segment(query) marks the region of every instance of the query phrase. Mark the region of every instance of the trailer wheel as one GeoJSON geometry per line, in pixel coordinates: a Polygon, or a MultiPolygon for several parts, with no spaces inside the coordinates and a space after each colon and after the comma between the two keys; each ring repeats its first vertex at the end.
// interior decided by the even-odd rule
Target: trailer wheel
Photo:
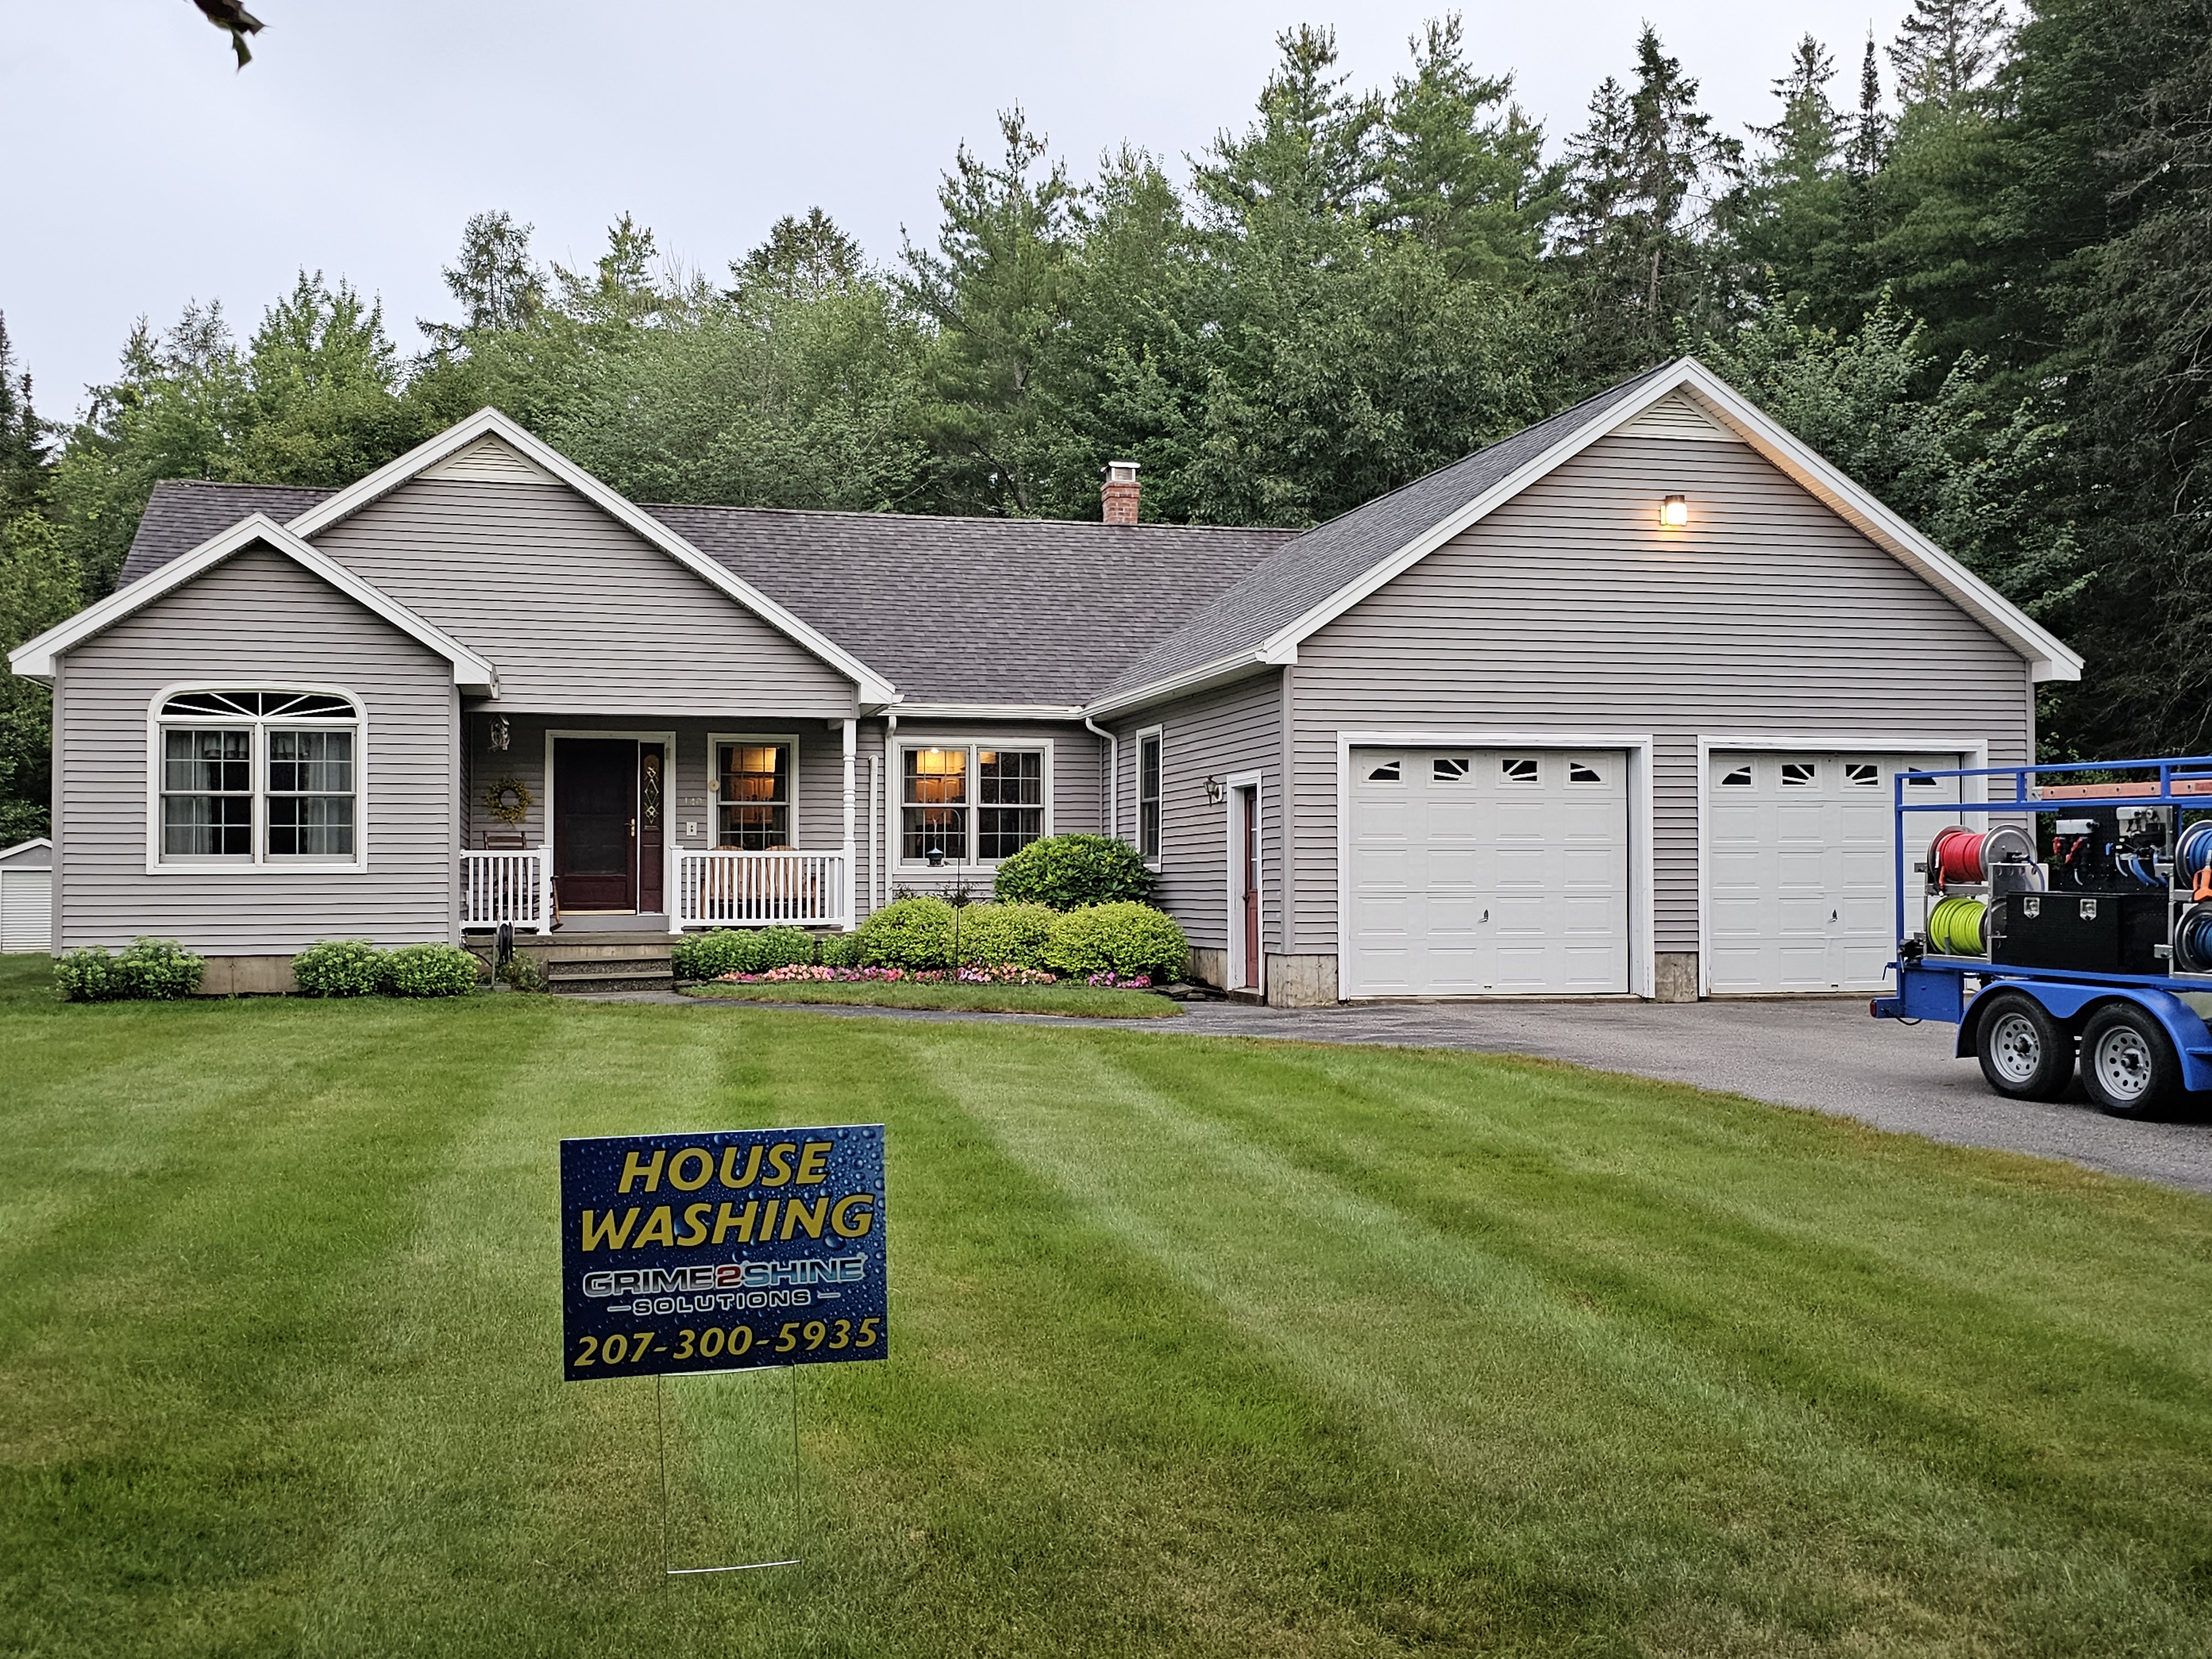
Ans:
{"type": "Polygon", "coordinates": [[[2008,991],[1996,994],[1978,1012],[1975,1049],[1984,1079],[1996,1092],[2015,1098],[2050,1101],[2063,1091],[2073,1073],[2073,1042],[2069,1034],[2040,1004],[2024,994],[2008,991]]]}
{"type": "Polygon", "coordinates": [[[2180,1066],[2171,1041],[2160,1024],[2145,1011],[2132,1004],[2116,1002],[2094,1012],[2083,1030],[2081,1069],[2086,1091],[2102,1110],[2116,1116],[2136,1118],[2154,1115],[2175,1097],[2180,1087],[2180,1066]]]}

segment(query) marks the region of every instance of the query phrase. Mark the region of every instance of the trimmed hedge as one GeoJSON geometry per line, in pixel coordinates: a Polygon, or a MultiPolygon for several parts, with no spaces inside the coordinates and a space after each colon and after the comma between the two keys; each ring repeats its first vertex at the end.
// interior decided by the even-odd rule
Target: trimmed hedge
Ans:
{"type": "Polygon", "coordinates": [[[953,929],[953,907],[943,899],[923,896],[899,899],[872,913],[861,924],[857,933],[861,965],[939,969],[950,964],[953,929]]]}
{"type": "Polygon", "coordinates": [[[384,962],[384,986],[389,994],[403,997],[439,997],[465,995],[476,989],[482,964],[473,953],[453,945],[427,943],[403,946],[390,952],[384,962]]]}
{"type": "Polygon", "coordinates": [[[176,941],[141,937],[118,956],[111,957],[103,946],[72,951],[54,963],[55,983],[65,1000],[76,1001],[178,1000],[197,992],[204,972],[205,958],[187,951],[176,941]]]}
{"type": "Polygon", "coordinates": [[[1048,948],[1059,917],[1049,907],[1036,903],[991,903],[969,907],[962,916],[957,931],[957,949],[963,964],[981,963],[990,967],[1008,964],[1033,969],[1046,969],[1048,948]]]}
{"type": "Polygon", "coordinates": [[[762,973],[776,967],[814,962],[817,945],[813,936],[799,927],[774,927],[763,929],[725,929],[683,938],[672,947],[672,963],[677,979],[709,981],[726,973],[762,973]]]}
{"type": "Polygon", "coordinates": [[[1188,942],[1180,927],[1164,912],[1141,903],[1124,902],[1088,907],[1059,916],[1053,931],[1045,965],[1066,975],[1084,978],[1106,971],[1120,975],[1150,975],[1156,982],[1170,982],[1183,977],[1188,958],[1188,942]]]}
{"type": "Polygon", "coordinates": [[[387,953],[363,940],[318,941],[294,957],[292,973],[301,994],[314,997],[357,997],[375,994],[384,988],[387,953]]]}
{"type": "Polygon", "coordinates": [[[1118,838],[1084,834],[1063,834],[1029,843],[1000,865],[994,879],[994,896],[1002,902],[1036,903],[1064,912],[1108,902],[1148,900],[1158,879],[1133,848],[1118,838]]]}

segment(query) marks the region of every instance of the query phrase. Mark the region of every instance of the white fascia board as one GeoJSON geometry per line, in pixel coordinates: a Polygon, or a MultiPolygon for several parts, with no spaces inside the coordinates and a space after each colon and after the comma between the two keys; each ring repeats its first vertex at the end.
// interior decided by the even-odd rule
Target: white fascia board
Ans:
{"type": "Polygon", "coordinates": [[[316,506],[291,522],[293,531],[308,538],[356,513],[478,438],[493,434],[728,597],[855,682],[860,703],[888,705],[899,700],[895,686],[793,614],[711,559],[688,541],[493,408],[487,407],[316,506]]]}
{"type": "Polygon", "coordinates": [[[1692,358],[1679,359],[1636,392],[1560,441],[1285,627],[1261,647],[1262,660],[1281,660],[1302,641],[1540,479],[1677,389],[1688,392],[1720,422],[1848,523],[1988,628],[2029,663],[2033,680],[2079,680],[2083,663],[2081,656],[1692,358]]]}
{"type": "Polygon", "coordinates": [[[2002,639],[2030,663],[2033,681],[2079,681],[2085,659],[1975,574],[1694,359],[1684,359],[1671,380],[1802,487],[2002,639]]]}
{"type": "Polygon", "coordinates": [[[1076,722],[1084,717],[1084,706],[969,702],[901,702],[896,708],[902,719],[925,720],[994,720],[1076,722]]]}
{"type": "Polygon", "coordinates": [[[285,555],[310,573],[444,658],[452,665],[454,684],[464,689],[497,694],[497,667],[264,514],[256,514],[10,652],[9,663],[15,673],[29,678],[51,679],[57,658],[75,645],[102,631],[248,547],[258,543],[285,555]]]}
{"type": "Polygon", "coordinates": [[[1294,646],[1285,656],[1271,657],[1264,652],[1243,651],[1115,695],[1097,699],[1079,711],[1085,718],[1103,718],[1174,696],[1193,693],[1237,679],[1267,668],[1297,660],[1294,646]]]}

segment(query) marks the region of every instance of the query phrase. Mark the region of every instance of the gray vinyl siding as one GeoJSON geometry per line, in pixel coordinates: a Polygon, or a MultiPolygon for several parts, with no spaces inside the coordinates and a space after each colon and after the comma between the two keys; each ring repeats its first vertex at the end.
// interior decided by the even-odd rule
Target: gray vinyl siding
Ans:
{"type": "Polygon", "coordinates": [[[578,495],[558,484],[417,478],[315,537],[316,546],[497,665],[501,684],[498,709],[665,718],[772,710],[784,718],[839,718],[857,713],[854,683],[578,495]]]}
{"type": "Polygon", "coordinates": [[[1155,726],[1161,727],[1161,848],[1155,902],[1176,917],[1194,949],[1227,949],[1229,802],[1207,799],[1206,779],[1255,771],[1261,775],[1261,920],[1263,951],[1280,951],[1282,890],[1281,674],[1270,671],[1232,684],[1158,706],[1113,723],[1119,743],[1119,833],[1133,845],[1137,840],[1137,734],[1155,726]]]}
{"type": "Polygon", "coordinates": [[[240,554],[69,651],[58,674],[55,769],[57,824],[57,946],[123,945],[139,934],[174,938],[206,954],[289,953],[319,939],[356,936],[387,945],[450,939],[457,897],[455,787],[459,706],[447,662],[278,554],[256,547],[240,554]],[[367,872],[260,866],[148,870],[150,707],[164,688],[182,684],[309,684],[341,686],[358,697],[367,714],[361,781],[366,794],[367,872]]]}
{"type": "MultiPolygon", "coordinates": [[[[1047,833],[1101,833],[1103,829],[1103,744],[1083,726],[1075,723],[928,720],[901,722],[895,740],[900,749],[919,743],[953,744],[1001,743],[1010,748],[1036,745],[1048,739],[1052,746],[1047,833]]],[[[917,893],[949,892],[964,882],[978,899],[989,897],[997,864],[948,865],[937,871],[900,857],[886,866],[890,884],[917,893]]],[[[885,757],[882,788],[896,830],[900,806],[900,782],[896,752],[885,755],[885,723],[879,720],[864,723],[860,780],[863,794],[859,834],[867,837],[866,758],[871,754],[885,757]]],[[[867,878],[874,866],[872,858],[862,860],[861,908],[866,909],[867,878]]],[[[878,816],[875,832],[878,857],[884,832],[884,819],[878,816]]]]}
{"type": "Polygon", "coordinates": [[[1880,733],[1986,740],[1996,764],[2032,758],[2033,702],[2026,664],[2011,649],[1744,445],[1613,435],[1598,443],[1304,641],[1293,672],[1297,948],[1333,951],[1337,938],[1337,733],[1341,730],[1436,728],[1653,734],[1656,950],[1698,949],[1697,749],[1699,735],[1880,733]],[[1672,492],[1689,497],[1691,526],[1663,537],[1656,526],[1660,498],[1672,492]]]}

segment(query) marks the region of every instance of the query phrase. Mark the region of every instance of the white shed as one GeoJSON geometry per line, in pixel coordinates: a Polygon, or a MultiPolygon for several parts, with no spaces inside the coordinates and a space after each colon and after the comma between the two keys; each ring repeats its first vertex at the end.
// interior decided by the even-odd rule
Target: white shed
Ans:
{"type": "Polygon", "coordinates": [[[50,952],[52,936],[52,842],[40,837],[0,851],[0,952],[50,952]]]}

